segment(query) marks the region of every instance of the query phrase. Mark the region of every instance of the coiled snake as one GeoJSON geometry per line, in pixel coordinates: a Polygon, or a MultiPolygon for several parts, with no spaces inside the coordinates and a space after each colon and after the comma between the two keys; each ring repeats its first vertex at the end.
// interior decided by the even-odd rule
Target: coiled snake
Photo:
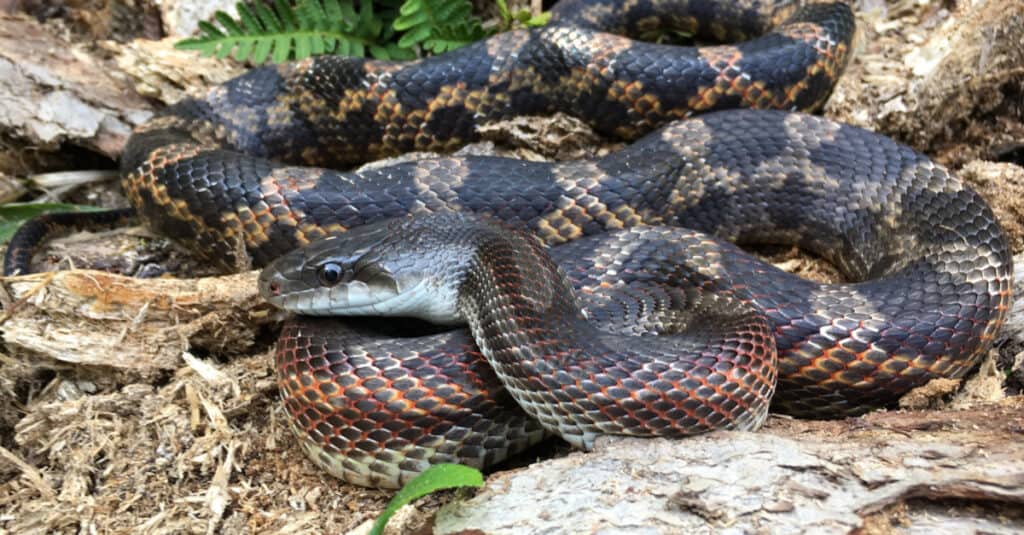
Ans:
{"type": "MultiPolygon", "coordinates": [[[[882,136],[799,113],[745,110],[720,111],[672,123],[698,112],[737,107],[812,109],[824,101],[846,60],[854,27],[845,4],[779,5],[756,2],[570,0],[556,6],[551,26],[507,33],[445,55],[405,64],[329,58],[256,69],[198,98],[174,105],[134,133],[123,156],[124,184],[135,211],[145,222],[231,270],[278,260],[260,279],[269,301],[310,312],[406,314],[446,322],[467,320],[472,330],[409,336],[379,322],[298,317],[284,326],[276,353],[282,396],[308,455],[335,475],[359,484],[394,488],[432,463],[453,461],[482,466],[499,461],[552,431],[585,448],[600,432],[677,436],[717,428],[755,428],[771,406],[798,415],[838,417],[885,405],[934,376],[963,376],[990,346],[1009,306],[1012,268],[1007,243],[990,209],[976,193],[929,159],[882,136]],[[412,149],[447,149],[475,138],[475,125],[505,117],[558,110],[580,116],[603,134],[639,140],[607,158],[551,164],[486,157],[438,158],[352,173],[289,165],[282,162],[337,166],[412,149]],[[833,262],[853,283],[826,286],[785,274],[720,241],[796,244],[833,262]],[[640,35],[661,25],[716,39],[765,34],[735,46],[689,48],[632,41],[602,31],[640,35]],[[294,250],[327,235],[350,229],[347,233],[294,250]]],[[[27,227],[12,241],[4,266],[8,273],[25,267],[35,243],[61,221],[50,217],[27,227]]]]}

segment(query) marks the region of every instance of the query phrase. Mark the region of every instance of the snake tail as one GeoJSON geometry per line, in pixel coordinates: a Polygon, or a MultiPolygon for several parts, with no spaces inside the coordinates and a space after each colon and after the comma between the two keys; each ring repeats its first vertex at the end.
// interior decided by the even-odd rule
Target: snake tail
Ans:
{"type": "Polygon", "coordinates": [[[31,262],[33,257],[45,243],[52,239],[78,231],[89,231],[107,230],[132,223],[138,219],[134,209],[127,208],[93,212],[68,212],[45,214],[34,217],[19,227],[8,243],[4,258],[3,273],[7,276],[31,273],[31,262]]]}

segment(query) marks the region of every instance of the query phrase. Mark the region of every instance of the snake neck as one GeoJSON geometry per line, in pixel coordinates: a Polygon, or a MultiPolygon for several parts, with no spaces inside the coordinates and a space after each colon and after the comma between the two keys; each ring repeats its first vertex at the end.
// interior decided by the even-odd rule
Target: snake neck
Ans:
{"type": "MultiPolygon", "coordinates": [[[[606,330],[588,318],[569,280],[536,238],[517,232],[487,232],[476,235],[477,247],[459,288],[457,308],[467,322],[480,350],[517,403],[543,426],[579,448],[590,449],[598,435],[682,436],[719,428],[754,429],[763,422],[775,381],[774,367],[775,351],[767,323],[759,313],[728,293],[696,286],[666,290],[679,293],[679,308],[655,313],[685,317],[672,331],[629,336],[613,328],[606,330]],[[693,394],[678,394],[688,388],[693,394]]],[[[618,295],[644,293],[645,282],[637,280],[633,286],[611,290],[618,295]]]]}
{"type": "Polygon", "coordinates": [[[483,351],[492,355],[503,364],[510,364],[522,356],[516,354],[525,351],[531,353],[530,360],[538,362],[551,361],[560,356],[572,353],[572,338],[587,337],[595,332],[583,315],[573,289],[560,269],[551,259],[540,242],[532,237],[518,233],[501,234],[484,229],[476,238],[479,242],[458,292],[458,310],[470,326],[483,351]],[[526,339],[538,342],[530,345],[520,345],[526,339]]]}

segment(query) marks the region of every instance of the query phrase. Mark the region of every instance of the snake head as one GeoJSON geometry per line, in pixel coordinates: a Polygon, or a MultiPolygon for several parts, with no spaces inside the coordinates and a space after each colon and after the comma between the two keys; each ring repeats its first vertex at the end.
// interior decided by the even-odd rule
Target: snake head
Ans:
{"type": "Polygon", "coordinates": [[[259,279],[260,294],[271,304],[294,313],[323,316],[394,316],[415,317],[440,324],[454,324],[462,322],[456,310],[459,281],[471,252],[460,254],[459,248],[442,229],[451,228],[451,220],[467,217],[456,214],[433,215],[397,218],[361,226],[343,233],[328,236],[276,259],[261,272],[259,279]]]}

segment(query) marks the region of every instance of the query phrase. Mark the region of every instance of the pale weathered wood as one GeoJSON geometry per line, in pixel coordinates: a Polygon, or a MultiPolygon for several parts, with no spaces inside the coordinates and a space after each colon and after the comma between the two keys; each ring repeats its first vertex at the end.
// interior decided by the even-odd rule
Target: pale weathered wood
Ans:
{"type": "Polygon", "coordinates": [[[81,45],[74,45],[28,16],[0,14],[0,131],[22,139],[36,147],[55,147],[64,140],[70,140],[112,158],[116,157],[134,126],[151,116],[151,106],[133,91],[129,82],[116,74],[109,62],[89,53],[81,45]]]}
{"type": "Polygon", "coordinates": [[[0,327],[7,346],[71,363],[104,366],[145,372],[179,367],[181,353],[195,346],[232,353],[242,352],[251,345],[257,326],[270,320],[272,310],[257,294],[255,282],[256,272],[197,279],[136,279],[97,271],[72,270],[53,273],[42,273],[5,279],[14,304],[4,312],[6,319],[0,327]]]}
{"type": "Polygon", "coordinates": [[[962,527],[1009,534],[1024,528],[1024,516],[1009,514],[1010,510],[1024,511],[1024,446],[1021,441],[1023,400],[1019,398],[968,411],[892,412],[838,422],[804,422],[775,418],[760,432],[721,432],[683,440],[601,439],[596,452],[573,454],[488,478],[485,488],[472,499],[447,505],[438,513],[435,534],[477,530],[493,535],[505,533],[847,533],[864,528],[869,520],[900,505],[913,525],[915,514],[932,523],[956,520],[962,527]],[[1006,519],[977,513],[976,518],[959,511],[945,519],[942,512],[923,507],[916,500],[967,500],[1007,511],[1006,519]]]}

